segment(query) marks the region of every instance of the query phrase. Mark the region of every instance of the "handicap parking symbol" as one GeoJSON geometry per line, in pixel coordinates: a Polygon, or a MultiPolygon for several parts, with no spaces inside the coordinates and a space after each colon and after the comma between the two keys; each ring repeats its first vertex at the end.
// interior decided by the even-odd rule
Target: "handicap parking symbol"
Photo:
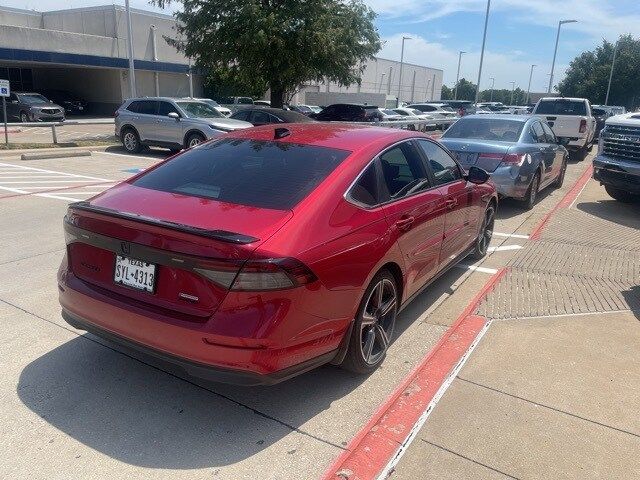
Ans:
{"type": "Polygon", "coordinates": [[[0,87],[0,94],[5,95],[7,95],[8,91],[9,90],[5,87],[0,87]]]}

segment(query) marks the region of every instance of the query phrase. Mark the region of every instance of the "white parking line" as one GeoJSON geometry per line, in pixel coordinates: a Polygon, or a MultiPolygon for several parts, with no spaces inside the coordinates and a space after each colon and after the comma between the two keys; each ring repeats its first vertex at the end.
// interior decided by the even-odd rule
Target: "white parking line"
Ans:
{"type": "Polygon", "coordinates": [[[105,181],[109,181],[111,180],[102,178],[89,176],[85,175],[74,174],[65,172],[61,172],[38,168],[19,165],[8,164],[4,163],[0,163],[0,167],[10,167],[29,171],[51,173],[60,174],[71,177],[78,178],[82,178],[94,180],[105,181]]]}
{"type": "Polygon", "coordinates": [[[512,234],[497,232],[494,231],[493,234],[494,236],[506,238],[514,238],[525,239],[529,239],[529,236],[527,235],[516,234],[512,234]]]}
{"type": "Polygon", "coordinates": [[[514,250],[518,250],[523,248],[523,246],[519,245],[508,245],[504,246],[490,247],[488,249],[489,252],[506,251],[514,250]]]}
{"type": "Polygon", "coordinates": [[[116,156],[128,158],[136,158],[146,160],[154,161],[158,162],[163,160],[163,158],[154,157],[150,156],[142,156],[129,154],[119,153],[100,151],[94,153],[100,154],[116,156]]]}

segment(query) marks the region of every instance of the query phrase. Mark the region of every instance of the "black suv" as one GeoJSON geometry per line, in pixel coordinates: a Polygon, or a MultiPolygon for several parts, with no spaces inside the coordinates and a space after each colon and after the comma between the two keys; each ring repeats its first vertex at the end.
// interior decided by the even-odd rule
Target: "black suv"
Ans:
{"type": "Polygon", "coordinates": [[[309,116],[319,121],[332,121],[355,122],[373,122],[383,120],[383,115],[380,111],[377,106],[372,105],[354,104],[334,104],[326,107],[320,112],[309,116]]]}

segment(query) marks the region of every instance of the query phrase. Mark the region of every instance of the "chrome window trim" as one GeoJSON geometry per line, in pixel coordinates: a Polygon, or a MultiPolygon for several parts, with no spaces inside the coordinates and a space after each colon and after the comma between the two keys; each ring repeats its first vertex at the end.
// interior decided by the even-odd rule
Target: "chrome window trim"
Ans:
{"type": "MultiPolygon", "coordinates": [[[[396,142],[386,147],[372,158],[361,170],[353,181],[348,187],[343,195],[344,200],[351,204],[369,211],[409,198],[438,188],[444,185],[434,186],[397,199],[390,199],[387,201],[378,203],[374,205],[366,205],[356,200],[351,197],[351,191],[356,184],[367,169],[385,153],[389,150],[405,142],[410,142],[422,139],[428,141],[435,143],[432,139],[418,136],[404,139],[396,142]]],[[[431,177],[427,179],[431,181],[431,177]]]]}

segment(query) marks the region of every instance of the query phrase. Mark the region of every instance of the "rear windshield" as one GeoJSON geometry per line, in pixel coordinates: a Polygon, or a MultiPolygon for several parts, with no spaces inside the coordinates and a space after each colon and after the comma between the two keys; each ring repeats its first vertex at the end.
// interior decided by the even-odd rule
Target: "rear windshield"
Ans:
{"type": "Polygon", "coordinates": [[[462,118],[455,123],[443,134],[442,138],[463,138],[500,141],[515,142],[519,139],[525,122],[511,119],[466,118],[462,118]]]}
{"type": "Polygon", "coordinates": [[[596,115],[600,116],[605,115],[607,114],[606,110],[598,108],[593,108],[592,111],[593,114],[596,115]]]}
{"type": "Polygon", "coordinates": [[[586,109],[586,105],[584,101],[576,101],[560,99],[556,100],[544,100],[540,101],[536,109],[535,113],[538,114],[567,115],[573,115],[584,116],[587,114],[586,109]]]}
{"type": "Polygon", "coordinates": [[[291,209],[312,191],[349,155],[349,151],[305,145],[231,138],[217,141],[191,150],[170,160],[134,181],[133,185],[160,191],[212,199],[228,203],[280,210],[291,209]]]}

